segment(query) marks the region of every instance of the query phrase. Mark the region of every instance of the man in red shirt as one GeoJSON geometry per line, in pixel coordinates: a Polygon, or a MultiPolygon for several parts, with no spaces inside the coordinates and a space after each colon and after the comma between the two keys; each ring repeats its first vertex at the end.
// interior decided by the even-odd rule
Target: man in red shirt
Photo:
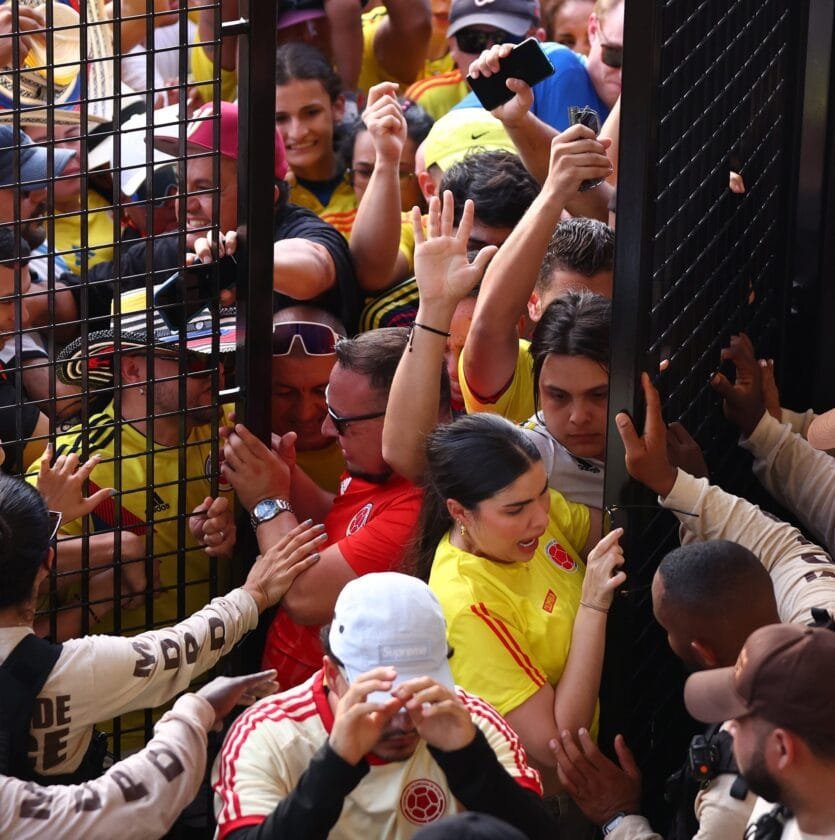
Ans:
{"type": "MultiPolygon", "coordinates": [[[[336,362],[331,373],[326,394],[328,414],[322,425],[323,434],[337,439],[347,464],[336,496],[321,490],[295,463],[294,433],[274,438],[272,450],[239,424],[229,434],[224,449],[224,474],[234,488],[242,505],[249,511],[262,553],[305,518],[322,523],[320,561],[298,577],[286,595],[268,632],[263,661],[278,670],[278,678],[283,690],[305,681],[321,666],[323,652],[319,638],[320,626],[330,621],[338,594],[350,580],[371,572],[399,570],[417,518],[422,496],[420,489],[394,472],[382,456],[382,432],[389,389],[399,360],[408,340],[408,330],[396,328],[374,330],[336,344],[336,362]]],[[[448,380],[444,372],[445,392],[440,403],[448,411],[448,380]]]]}

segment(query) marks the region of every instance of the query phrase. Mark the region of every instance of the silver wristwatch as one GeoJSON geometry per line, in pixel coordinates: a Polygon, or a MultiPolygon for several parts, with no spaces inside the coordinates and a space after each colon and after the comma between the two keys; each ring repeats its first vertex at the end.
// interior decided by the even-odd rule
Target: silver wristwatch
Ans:
{"type": "Polygon", "coordinates": [[[611,834],[614,830],[626,817],[625,812],[619,812],[614,815],[605,823],[601,826],[602,832],[604,838],[611,834]]]}
{"type": "Polygon", "coordinates": [[[275,517],[284,512],[294,513],[293,507],[288,500],[280,497],[263,499],[255,505],[250,514],[251,523],[254,530],[260,525],[275,518],[275,517]]]}

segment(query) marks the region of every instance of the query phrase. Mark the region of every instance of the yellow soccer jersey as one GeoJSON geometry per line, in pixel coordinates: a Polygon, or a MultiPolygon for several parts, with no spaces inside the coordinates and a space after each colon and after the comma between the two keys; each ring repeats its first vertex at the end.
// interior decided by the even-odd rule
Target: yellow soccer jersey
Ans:
{"type": "Polygon", "coordinates": [[[87,209],[55,217],[55,252],[63,257],[69,270],[79,276],[85,268],[82,258],[82,216],[86,219],[87,240],[86,244],[87,256],[87,267],[92,267],[98,263],[113,260],[113,220],[109,202],[97,192],[88,189],[87,200],[87,209]]]}
{"type": "Polygon", "coordinates": [[[578,609],[585,569],[579,554],[587,539],[590,525],[588,507],[569,502],[552,489],[549,527],[540,539],[536,553],[528,563],[497,563],[475,556],[453,546],[446,535],[437,548],[428,584],[440,601],[446,618],[449,643],[454,650],[450,663],[455,681],[467,691],[483,698],[504,715],[521,705],[547,682],[554,686],[562,676],[570,647],[574,620],[578,609]]]}
{"type": "Polygon", "coordinates": [[[353,188],[348,181],[347,174],[336,188],[332,194],[326,206],[307,188],[293,179],[287,179],[291,186],[289,198],[290,202],[308,209],[315,213],[322,219],[335,227],[346,239],[350,239],[350,234],[355,220],[359,202],[353,188]]]}
{"type": "Polygon", "coordinates": [[[464,399],[465,406],[468,413],[485,412],[498,414],[518,424],[524,422],[535,413],[534,397],[533,364],[529,351],[530,342],[524,339],[520,339],[515,371],[511,382],[501,395],[494,402],[484,402],[472,392],[464,374],[464,360],[467,349],[466,343],[459,357],[459,383],[464,399]]]}
{"type": "Polygon", "coordinates": [[[341,449],[338,443],[334,442],[330,445],[320,450],[297,451],[296,456],[298,466],[322,489],[335,494],[338,490],[340,477],[345,470],[345,464],[341,449]]]}
{"type": "Polygon", "coordinates": [[[445,73],[416,81],[407,89],[405,94],[406,98],[414,101],[426,110],[436,121],[447,113],[469,93],[469,86],[458,69],[455,68],[445,73]]]}
{"type": "MultiPolygon", "coordinates": [[[[204,102],[212,102],[214,98],[214,85],[215,73],[213,60],[206,51],[204,47],[198,45],[190,48],[189,52],[191,67],[191,77],[194,81],[201,97],[204,102]]],[[[225,101],[235,101],[237,97],[237,70],[220,69],[220,98],[225,101]]]]}
{"type": "MultiPolygon", "coordinates": [[[[367,93],[372,86],[383,81],[397,81],[379,62],[374,50],[374,38],[379,27],[388,14],[385,6],[379,6],[362,14],[363,51],[360,72],[358,80],[358,89],[367,93]]],[[[425,61],[424,66],[418,76],[419,79],[435,76],[453,70],[455,66],[451,55],[447,53],[442,57],[425,61]]]]}
{"type": "MultiPolygon", "coordinates": [[[[142,535],[150,534],[152,555],[160,560],[160,576],[163,590],[152,602],[154,626],[171,624],[199,609],[210,600],[209,578],[212,562],[190,533],[185,516],[211,495],[210,474],[216,471],[211,462],[211,426],[199,426],[190,433],[184,453],[184,473],[180,469],[181,448],[155,445],[129,423],[120,423],[117,436],[112,404],[101,413],[91,416],[86,427],[77,426],[56,438],[56,456],[73,452],[102,455],[102,461],[92,471],[89,491],[111,486],[120,491],[117,496],[99,505],[89,518],[89,534],[109,532],[118,527],[142,535]],[[182,576],[178,574],[178,543],[184,545],[182,576]],[[184,597],[183,610],[178,609],[178,597],[184,597]]],[[[147,626],[144,608],[120,611],[121,627],[126,631],[147,626]]],[[[83,520],[77,519],[62,524],[61,533],[70,537],[83,534],[83,520]]],[[[229,570],[220,564],[218,584],[225,593],[229,580],[229,570]]],[[[112,632],[113,618],[108,615],[95,628],[97,632],[112,632]]],[[[35,484],[39,461],[30,468],[29,480],[35,484]]],[[[232,489],[221,484],[220,490],[232,501],[232,489]]]]}
{"type": "MultiPolygon", "coordinates": [[[[300,686],[258,702],[239,717],[230,730],[212,772],[218,840],[222,840],[240,828],[258,825],[292,792],[318,749],[326,742],[334,722],[320,671],[300,686]]],[[[333,840],[353,840],[357,838],[399,840],[412,837],[420,826],[459,812],[462,808],[451,792],[445,775],[432,757],[424,741],[406,761],[384,762],[371,756],[369,772],[345,798],[343,810],[329,837],[333,840]]],[[[458,695],[468,709],[474,724],[482,731],[503,767],[521,786],[542,795],[538,774],[529,767],[516,734],[489,704],[458,689],[458,695]]]]}

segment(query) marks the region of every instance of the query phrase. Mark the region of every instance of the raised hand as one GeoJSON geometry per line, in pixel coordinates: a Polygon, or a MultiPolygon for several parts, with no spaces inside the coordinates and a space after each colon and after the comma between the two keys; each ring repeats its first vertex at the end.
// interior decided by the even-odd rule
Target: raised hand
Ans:
{"type": "MultiPolygon", "coordinates": [[[[490,112],[506,126],[513,126],[519,124],[530,111],[534,103],[534,93],[530,86],[521,79],[513,78],[507,78],[506,87],[516,95],[511,99],[490,112]]],[[[468,74],[474,78],[491,76],[500,71],[500,61],[510,55],[514,45],[507,43],[493,46],[483,52],[469,67],[468,74]]]]}
{"type": "Polygon", "coordinates": [[[692,475],[698,477],[707,477],[709,473],[702,451],[699,445],[680,422],[674,422],[668,425],[667,443],[668,459],[673,466],[680,468],[692,475]]]}
{"type": "Polygon", "coordinates": [[[581,602],[602,611],[608,611],[616,589],[626,581],[626,573],[620,569],[624,562],[623,551],[618,541],[623,534],[623,528],[616,528],[600,540],[589,553],[586,560],[586,571],[582,585],[581,602]]]}
{"type": "Polygon", "coordinates": [[[376,166],[384,162],[399,164],[402,151],[407,135],[407,125],[402,109],[397,101],[398,85],[392,82],[383,82],[370,88],[366,107],[361,117],[368,130],[373,142],[377,156],[376,166]]]}
{"type": "Polygon", "coordinates": [[[627,470],[632,477],[663,497],[671,491],[677,476],[677,469],[670,463],[667,451],[667,429],[662,416],[660,398],[647,373],[643,372],[640,377],[644,392],[646,405],[646,417],[644,434],[639,436],[631,419],[627,413],[619,412],[614,419],[625,448],[625,459],[627,470]]]}
{"type": "Polygon", "coordinates": [[[435,196],[430,199],[426,235],[423,229],[420,211],[416,207],[411,211],[415,238],[415,274],[420,296],[420,304],[424,307],[439,303],[451,311],[481,280],[489,262],[497,250],[495,246],[486,246],[479,251],[471,264],[468,259],[468,242],[472,231],[475,208],[471,200],[466,200],[457,233],[453,231],[454,211],[454,199],[450,191],[444,191],[443,202],[435,196]]]}
{"type": "Polygon", "coordinates": [[[258,557],[250,570],[243,588],[251,594],[255,600],[260,612],[278,603],[298,575],[319,560],[318,548],[326,542],[327,538],[323,525],[308,520],[290,531],[264,553],[258,557]]]}
{"type": "Polygon", "coordinates": [[[710,385],[723,397],[723,411],[727,419],[734,423],[746,437],[752,433],[766,412],[766,407],[762,376],[762,369],[756,358],[752,342],[746,334],[742,333],[731,337],[729,346],[720,351],[722,360],[729,360],[733,362],[736,372],[735,381],[732,385],[723,374],[718,372],[710,379],[710,385]]]}
{"type": "Polygon", "coordinates": [[[612,141],[608,138],[598,139],[594,132],[586,126],[577,124],[560,133],[551,141],[551,154],[548,174],[543,189],[551,191],[562,200],[563,204],[575,196],[584,180],[608,179],[614,169],[606,153],[612,141]]]}
{"type": "Polygon", "coordinates": [[[75,453],[58,456],[50,467],[53,451],[52,445],[48,444],[42,458],[37,480],[38,489],[48,508],[62,513],[65,522],[87,515],[103,502],[114,495],[116,491],[112,488],[101,488],[89,496],[84,496],[84,486],[90,475],[102,458],[97,454],[92,456],[83,464],[79,465],[79,456],[75,453]]]}

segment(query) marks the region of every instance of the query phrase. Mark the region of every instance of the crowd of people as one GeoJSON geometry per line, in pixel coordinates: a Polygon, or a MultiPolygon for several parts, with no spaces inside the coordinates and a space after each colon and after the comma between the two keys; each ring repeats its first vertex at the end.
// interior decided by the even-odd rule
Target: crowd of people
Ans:
{"type": "MultiPolygon", "coordinates": [[[[270,440],[248,428],[246,399],[234,406],[237,294],[240,279],[238,36],[217,23],[239,18],[238,2],[56,0],[48,6],[5,0],[0,10],[0,836],[163,837],[204,784],[212,787],[215,815],[201,836],[247,840],[274,838],[516,838],[644,840],[664,836],[642,813],[641,771],[624,737],[597,746],[609,608],[628,578],[629,560],[603,510],[609,379],[625,0],[278,0],[274,113],[256,124],[274,144],[270,440]],[[494,76],[525,39],[536,41],[554,72],[536,84],[508,77],[505,103],[485,110],[469,81],[494,76]],[[260,625],[261,673],[213,680],[182,694],[260,625]],[[115,56],[120,109],[101,116],[93,93],[100,50],[115,56]],[[238,705],[252,705],[230,721],[217,753],[206,739],[238,705]],[[116,728],[121,761],[109,754],[106,731],[116,728]]],[[[835,838],[835,523],[827,489],[835,479],[835,415],[781,408],[772,360],[759,359],[749,336],[738,334],[722,349],[711,384],[764,486],[804,530],[711,483],[699,446],[680,423],[666,424],[650,371],[640,379],[647,412],[642,432],[625,411],[615,416],[629,474],[679,520],[681,546],[663,556],[651,584],[653,615],[690,675],[682,700],[693,717],[711,726],[693,741],[671,837],[835,838]]],[[[744,192],[742,176],[730,172],[729,190],[744,192]]]]}

